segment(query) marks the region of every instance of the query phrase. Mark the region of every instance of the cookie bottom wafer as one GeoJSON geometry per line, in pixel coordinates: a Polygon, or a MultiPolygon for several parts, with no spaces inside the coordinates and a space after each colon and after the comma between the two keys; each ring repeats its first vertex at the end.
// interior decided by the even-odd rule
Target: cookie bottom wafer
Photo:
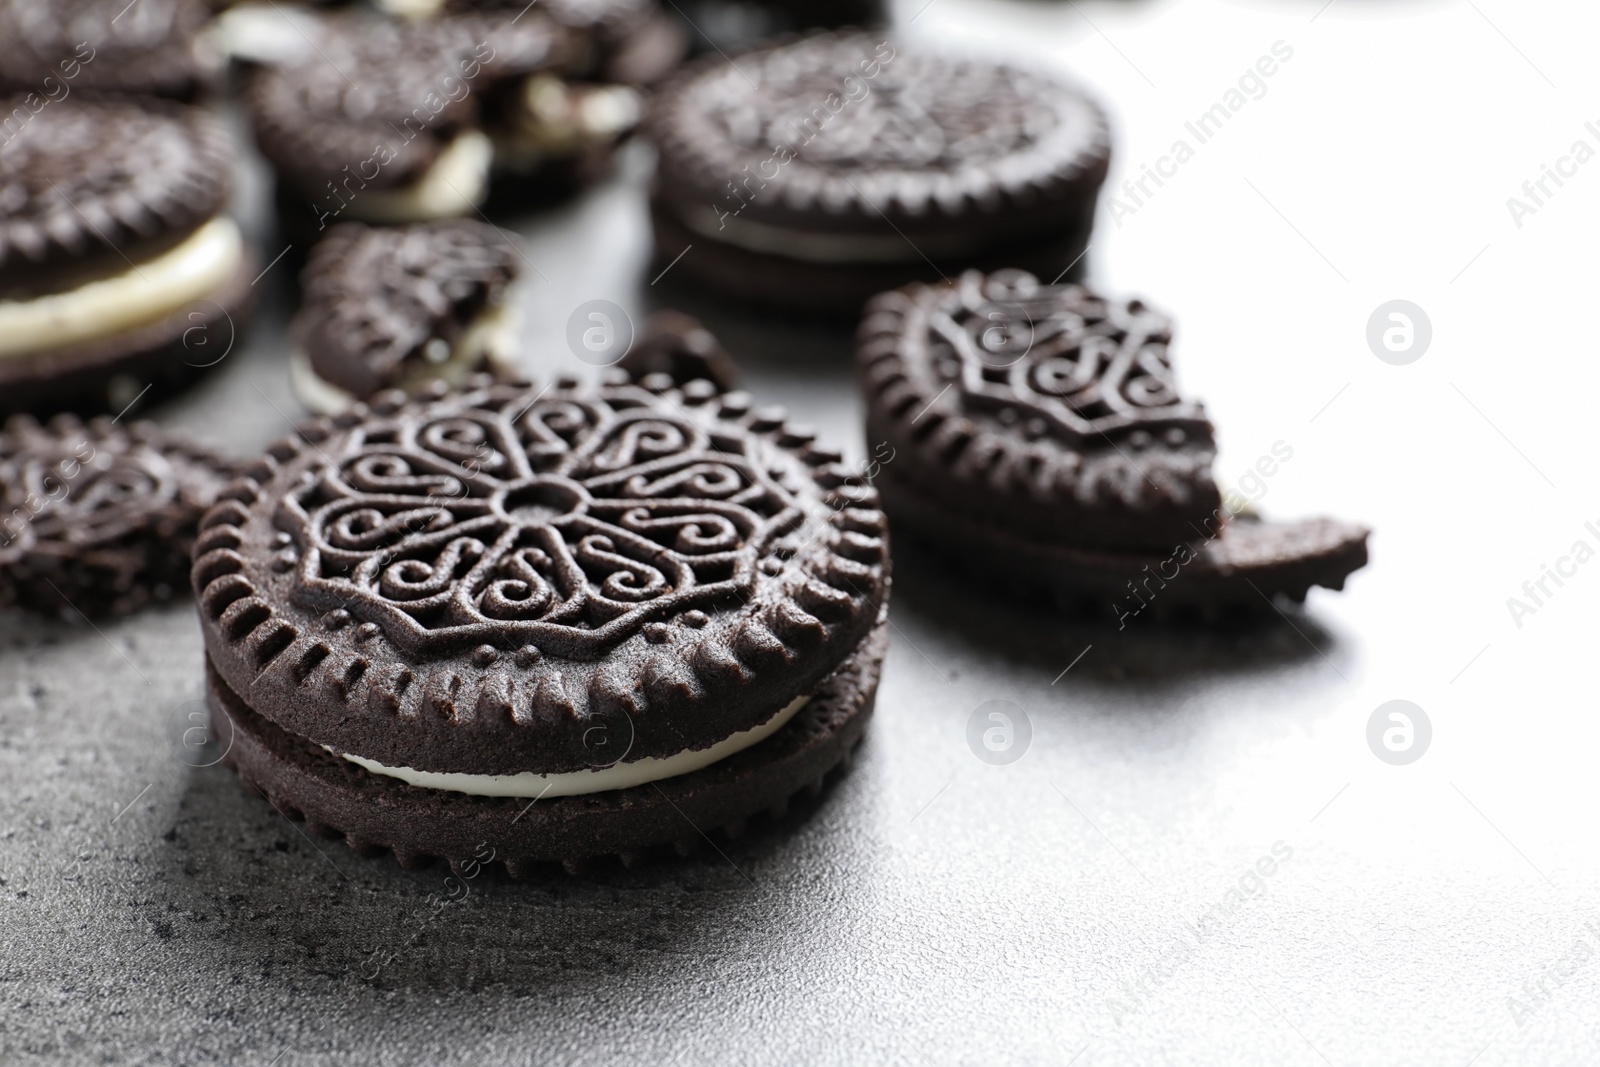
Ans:
{"type": "Polygon", "coordinates": [[[178,391],[223,361],[237,342],[255,302],[252,280],[261,268],[256,256],[247,250],[229,280],[207,297],[193,301],[164,318],[111,337],[26,356],[0,357],[0,417],[22,413],[44,416],[66,411],[81,415],[118,414],[137,398],[149,403],[178,391]]]}
{"type": "MultiPolygon", "coordinates": [[[[777,311],[820,315],[841,320],[853,320],[872,297],[915,280],[938,281],[942,273],[954,276],[962,267],[975,266],[984,269],[1015,267],[1068,282],[1082,276],[1090,219],[1069,233],[1033,244],[995,248],[957,266],[932,263],[918,257],[913,263],[859,263],[813,262],[758,252],[711,240],[688,229],[659,204],[651,208],[658,270],[671,266],[669,277],[678,284],[733,297],[777,311]],[[670,261],[692,245],[692,249],[674,265],[670,261]]],[[[917,258],[915,245],[907,245],[908,254],[917,258]]]]}
{"type": "Polygon", "coordinates": [[[885,469],[874,482],[894,520],[897,536],[909,537],[954,562],[970,575],[996,584],[1013,595],[1051,602],[1091,614],[1139,615],[1149,608],[1158,617],[1194,615],[1203,618],[1270,612],[1277,596],[1302,603],[1312,586],[1341,590],[1348,575],[1366,565],[1368,528],[1323,517],[1284,523],[1239,516],[1208,530],[1199,527],[1194,541],[1165,552],[1114,552],[1032,542],[932,503],[885,469]]]}
{"type": "Polygon", "coordinates": [[[796,793],[819,793],[830,773],[848,763],[872,713],[888,627],[882,621],[864,643],[811,693],[809,702],[781,729],[763,742],[698,771],[626,789],[547,799],[476,796],[417,787],[367,770],[279,727],[251,711],[207,662],[207,686],[215,736],[228,752],[224,761],[286,817],[301,820],[322,837],[341,838],[362,856],[391,851],[403,867],[416,868],[443,858],[458,873],[470,864],[499,863],[514,878],[527,878],[551,863],[575,872],[594,860],[614,855],[629,865],[663,845],[688,853],[712,834],[739,837],[750,820],[765,814],[781,816],[796,793]]]}

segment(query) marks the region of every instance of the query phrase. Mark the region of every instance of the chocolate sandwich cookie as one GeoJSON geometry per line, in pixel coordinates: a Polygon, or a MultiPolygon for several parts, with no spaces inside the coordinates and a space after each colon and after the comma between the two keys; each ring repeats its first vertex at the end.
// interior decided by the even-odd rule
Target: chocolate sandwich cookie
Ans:
{"type": "Polygon", "coordinates": [[[435,380],[456,387],[480,370],[511,368],[516,342],[515,310],[506,297],[521,273],[522,255],[496,227],[473,220],[460,219],[392,228],[376,228],[357,223],[339,223],[315,248],[302,278],[305,299],[291,326],[291,379],[296,393],[309,410],[332,415],[385,389],[398,388],[413,393],[435,380]]]}
{"type": "Polygon", "coordinates": [[[568,86],[563,76],[582,60],[583,41],[535,11],[406,22],[351,16],[328,19],[315,51],[292,62],[260,70],[247,93],[257,142],[277,172],[279,220],[289,240],[308,245],[338,221],[399,224],[473,215],[488,197],[494,169],[516,169],[527,182],[560,185],[572,174],[586,174],[636,122],[639,106],[633,90],[616,86],[568,86]]]}
{"type": "Polygon", "coordinates": [[[157,392],[177,386],[224,358],[250,307],[255,261],[236,224],[226,215],[234,148],[225,130],[198,108],[155,101],[76,95],[33,114],[0,151],[0,413],[119,412],[150,386],[157,392]]]}
{"type": "Polygon", "coordinates": [[[54,615],[122,615],[184,588],[198,520],[238,469],[233,462],[146,422],[120,426],[104,418],[85,424],[69,416],[59,416],[43,426],[28,416],[16,416],[0,430],[0,603],[54,615]]]}
{"type": "Polygon", "coordinates": [[[1055,279],[1074,265],[1086,248],[1095,202],[1109,159],[1109,133],[1100,107],[1075,88],[1007,66],[903,51],[878,35],[823,33],[741,56],[735,66],[715,57],[668,83],[653,104],[644,127],[661,149],[653,209],[657,257],[663,267],[681,255],[671,277],[735,297],[798,311],[855,316],[870,296],[914,280],[935,280],[969,266],[1023,266],[1055,279]]]}
{"type": "Polygon", "coordinates": [[[0,0],[0,92],[30,93],[55,103],[80,90],[154,95],[188,101],[215,84],[222,63],[200,33],[212,14],[204,0],[81,0],[0,0]]]}
{"type": "Polygon", "coordinates": [[[885,522],[875,492],[783,413],[698,380],[679,387],[660,374],[635,385],[618,371],[606,386],[471,383],[469,390],[409,402],[394,391],[274,445],[204,518],[191,578],[199,597],[214,726],[239,774],[285,813],[362,851],[391,849],[407,867],[441,857],[456,867],[493,859],[521,877],[545,860],[573,864],[612,853],[628,859],[661,842],[692,844],[719,827],[736,833],[752,815],[779,808],[847,758],[870,717],[883,647],[889,578],[885,522]]]}
{"type": "Polygon", "coordinates": [[[949,285],[915,284],[871,300],[859,331],[859,361],[868,397],[867,433],[892,451],[873,480],[897,526],[973,571],[1010,588],[1129,617],[1153,607],[1156,613],[1222,613],[1270,607],[1275,595],[1301,601],[1312,585],[1341,589],[1348,574],[1366,564],[1368,529],[1326,518],[1276,524],[1239,512],[1241,501],[1223,498],[1213,477],[1214,432],[1202,405],[1181,396],[1172,374],[1172,320],[1138,300],[1114,301],[1075,285],[1046,285],[1021,270],[984,275],[973,270],[949,285]]]}

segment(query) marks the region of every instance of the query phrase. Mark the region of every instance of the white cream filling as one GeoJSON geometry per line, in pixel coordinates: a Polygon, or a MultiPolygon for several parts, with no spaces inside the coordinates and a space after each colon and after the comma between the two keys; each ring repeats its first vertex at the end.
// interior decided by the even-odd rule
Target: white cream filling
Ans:
{"type": "Polygon", "coordinates": [[[177,246],[120,274],[88,282],[76,288],[22,300],[0,301],[0,358],[29,355],[111,337],[172,315],[193,301],[211,295],[232,277],[240,266],[244,245],[237,225],[229,218],[219,217],[207,222],[177,246]]]}
{"type": "Polygon", "coordinates": [[[960,235],[942,237],[920,236],[913,242],[899,233],[871,234],[851,234],[802,231],[741,218],[706,205],[695,205],[689,208],[675,207],[674,212],[683,224],[692,231],[720,242],[758,253],[823,264],[923,262],[925,255],[950,258],[967,256],[984,249],[984,239],[960,235]]]}
{"type": "Polygon", "coordinates": [[[486,197],[493,154],[492,142],[486,134],[475,129],[458,134],[417,181],[403,188],[380,190],[365,189],[357,191],[346,206],[350,216],[366,222],[392,224],[430,221],[456,217],[474,212],[486,197]]]}
{"type": "Polygon", "coordinates": [[[505,368],[513,366],[520,317],[514,305],[508,301],[486,306],[470,323],[444,358],[435,360],[430,353],[425,353],[426,363],[418,365],[410,376],[401,383],[401,388],[412,388],[433,380],[443,380],[453,387],[459,387],[484,363],[505,368]]]}
{"type": "Polygon", "coordinates": [[[375,774],[396,778],[415,786],[479,796],[546,798],[581,795],[628,788],[698,771],[754,745],[781,729],[810,699],[802,695],[788,704],[768,721],[756,727],[735,734],[705,749],[680,752],[668,757],[649,757],[600,768],[553,774],[524,773],[493,775],[422,771],[403,767],[389,767],[366,758],[327,749],[375,774]]]}
{"type": "Polygon", "coordinates": [[[603,140],[616,139],[636,127],[643,117],[644,107],[643,98],[637,90],[625,85],[614,85],[592,89],[583,95],[577,107],[580,127],[587,138],[603,140]]]}
{"type": "Polygon", "coordinates": [[[297,5],[247,2],[235,5],[218,14],[201,33],[211,49],[229,58],[256,64],[285,64],[316,54],[314,42],[325,33],[321,19],[311,12],[297,5]]]}
{"type": "Polygon", "coordinates": [[[406,19],[421,19],[435,16],[444,8],[444,0],[377,0],[376,6],[386,14],[406,19]]]}
{"type": "Polygon", "coordinates": [[[613,144],[637,126],[643,114],[642,96],[631,87],[620,85],[572,85],[547,72],[531,76],[524,82],[515,119],[496,136],[496,166],[517,173],[531,172],[548,159],[572,157],[589,148],[613,144]]]}
{"type": "Polygon", "coordinates": [[[533,146],[552,152],[573,151],[591,144],[614,140],[634,127],[642,116],[643,104],[639,93],[628,86],[618,85],[573,87],[551,73],[541,73],[529,77],[524,84],[521,96],[522,113],[520,121],[533,146]]]}
{"type": "MultiPolygon", "coordinates": [[[[396,386],[411,392],[431,381],[440,380],[457,389],[484,364],[509,370],[514,368],[519,314],[508,302],[487,307],[473,319],[444,360],[419,362],[396,386]]],[[[351,393],[317,374],[305,352],[296,347],[290,351],[290,386],[304,406],[315,414],[333,416],[349,408],[357,399],[351,393]]]]}

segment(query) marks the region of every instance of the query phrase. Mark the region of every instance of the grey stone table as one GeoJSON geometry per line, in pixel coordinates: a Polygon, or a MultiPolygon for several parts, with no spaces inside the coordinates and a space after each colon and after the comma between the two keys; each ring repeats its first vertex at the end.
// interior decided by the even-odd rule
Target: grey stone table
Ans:
{"type": "MultiPolygon", "coordinates": [[[[1592,426],[1600,171],[1573,143],[1597,147],[1593,4],[1190,1],[1163,3],[913,0],[898,11],[903,37],[1071,70],[1112,103],[1119,156],[1090,261],[1096,280],[1175,310],[1181,378],[1221,425],[1220,477],[1280,516],[1324,511],[1374,524],[1373,563],[1347,589],[1243,634],[1070,623],[984,598],[910,552],[898,552],[892,638],[875,725],[855,767],[808,810],[730,845],[675,863],[516,884],[489,873],[447,892],[444,869],[409,872],[306,836],[218,767],[190,767],[177,740],[200,689],[199,629],[186,602],[109,625],[0,619],[0,1061],[125,1064],[1078,1063],[1310,1065],[1580,1063],[1600,1058],[1595,646],[1600,570],[1575,544],[1600,547],[1592,426]],[[1380,359],[1366,339],[1369,317],[1397,298],[1415,303],[1432,322],[1429,348],[1406,366],[1380,359]],[[1015,703],[1030,729],[1026,752],[1007,766],[981,762],[966,743],[973,711],[996,699],[1015,703]],[[1431,725],[1431,742],[1415,762],[1394,766],[1368,745],[1368,720],[1393,699],[1413,701],[1431,725]],[[1293,452],[1269,477],[1247,472],[1280,441],[1293,452]]],[[[634,153],[617,179],[563,210],[516,225],[538,274],[527,296],[525,332],[534,373],[578,368],[562,339],[572,309],[596,297],[639,311],[678,296],[650,284],[643,210],[648,154],[634,153]]],[[[243,452],[281,434],[299,413],[284,381],[289,276],[266,275],[260,326],[192,396],[147,414],[243,452]]],[[[863,456],[847,336],[757,324],[716,306],[701,309],[743,362],[749,386],[863,456]]],[[[262,236],[263,175],[247,159],[239,206],[262,236]]]]}

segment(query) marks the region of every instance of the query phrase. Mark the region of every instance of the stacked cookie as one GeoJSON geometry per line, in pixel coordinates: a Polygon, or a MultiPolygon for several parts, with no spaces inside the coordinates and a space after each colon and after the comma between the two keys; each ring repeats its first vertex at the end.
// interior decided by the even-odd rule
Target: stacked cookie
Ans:
{"type": "Polygon", "coordinates": [[[0,157],[0,413],[119,412],[147,390],[164,391],[186,382],[225,354],[251,305],[255,258],[226,212],[232,185],[230,138],[208,114],[191,107],[152,100],[78,94],[32,112],[26,96],[0,102],[9,118],[0,157]]]}
{"type": "Polygon", "coordinates": [[[631,860],[655,844],[697,845],[703,830],[739,831],[751,816],[784,808],[794,792],[816,785],[851,752],[871,712],[886,631],[887,545],[874,494],[804,429],[700,380],[678,388],[663,374],[633,385],[625,374],[599,389],[563,379],[546,389],[476,381],[452,396],[441,387],[410,405],[396,391],[280,442],[247,471],[247,481],[204,518],[192,573],[205,636],[212,723],[240,774],[280,807],[361,851],[391,849],[406,866],[443,856],[454,866],[497,861],[518,877],[551,860],[575,865],[604,854],[631,860]]]}
{"type": "Polygon", "coordinates": [[[1096,103],[1070,85],[1000,64],[957,60],[901,48],[880,35],[823,33],[744,55],[733,65],[714,58],[677,78],[655,100],[647,125],[662,154],[652,206],[658,258],[681,283],[785,311],[855,319],[869,297],[913,280],[936,280],[967,267],[1022,267],[1055,279],[1080,266],[1111,150],[1105,117],[1096,103]]]}

